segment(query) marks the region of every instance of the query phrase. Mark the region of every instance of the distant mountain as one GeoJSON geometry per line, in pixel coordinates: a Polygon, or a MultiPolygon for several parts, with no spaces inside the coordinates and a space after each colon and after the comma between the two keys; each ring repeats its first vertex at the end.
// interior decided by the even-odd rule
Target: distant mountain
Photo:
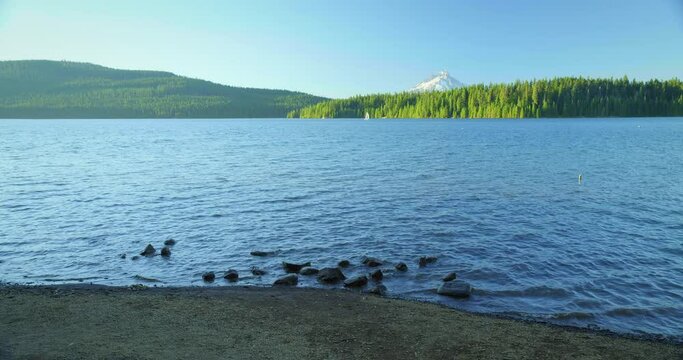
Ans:
{"type": "Polygon", "coordinates": [[[92,64],[60,61],[30,60],[26,61],[0,61],[0,118],[242,118],[285,117],[290,111],[314,104],[327,99],[303,93],[290,91],[233,87],[180,76],[168,72],[152,71],[118,70],[92,64]]]}
{"type": "Polygon", "coordinates": [[[420,83],[413,87],[408,91],[415,92],[419,92],[442,91],[449,90],[465,86],[464,84],[449,75],[448,71],[442,71],[435,75],[431,77],[431,78],[420,83]]]}

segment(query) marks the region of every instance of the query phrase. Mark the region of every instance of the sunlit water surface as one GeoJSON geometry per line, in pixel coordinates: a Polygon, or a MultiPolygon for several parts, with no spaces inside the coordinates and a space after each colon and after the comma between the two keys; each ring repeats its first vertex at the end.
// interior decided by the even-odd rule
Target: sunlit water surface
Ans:
{"type": "MultiPolygon", "coordinates": [[[[385,283],[391,295],[438,302],[464,310],[534,318],[557,323],[683,338],[683,119],[594,119],[590,120],[462,121],[447,120],[317,121],[271,120],[0,120],[0,281],[24,283],[90,282],[100,284],[126,285],[140,282],[136,275],[160,279],[159,285],[203,285],[201,272],[237,269],[242,277],[238,284],[268,285],[281,274],[280,261],[311,261],[317,267],[333,266],[346,257],[356,265],[345,271],[350,275],[368,271],[357,265],[362,254],[387,260],[385,283]],[[452,271],[477,289],[469,300],[455,300],[434,294],[443,274],[452,271]],[[148,243],[159,246],[169,237],[179,240],[170,259],[158,257],[130,260],[148,243]],[[438,255],[437,263],[419,269],[415,260],[421,255],[438,255]],[[277,257],[257,258],[249,255],[250,250],[282,250],[277,257]],[[406,261],[411,269],[406,273],[393,272],[391,263],[406,261]],[[254,278],[248,271],[253,265],[269,270],[269,275],[254,278]]],[[[318,286],[313,278],[302,277],[301,286],[318,286]]],[[[212,286],[230,285],[220,277],[212,286]]]]}

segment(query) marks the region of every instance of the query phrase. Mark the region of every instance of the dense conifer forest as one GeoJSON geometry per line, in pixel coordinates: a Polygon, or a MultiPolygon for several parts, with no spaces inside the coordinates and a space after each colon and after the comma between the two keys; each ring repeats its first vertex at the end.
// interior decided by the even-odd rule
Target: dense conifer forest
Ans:
{"type": "Polygon", "coordinates": [[[654,80],[643,82],[630,80],[625,77],[621,79],[593,79],[567,77],[547,80],[519,81],[509,84],[474,85],[447,91],[419,93],[411,92],[358,96],[346,99],[324,101],[289,113],[288,117],[315,118],[362,118],[367,111],[372,118],[529,118],[554,117],[610,117],[683,116],[683,83],[677,79],[664,81],[654,80]]]}
{"type": "Polygon", "coordinates": [[[509,84],[474,85],[442,92],[379,94],[332,100],[292,91],[232,87],[157,71],[118,70],[91,64],[60,61],[31,60],[27,61],[0,61],[0,118],[257,118],[270,117],[317,118],[361,118],[367,112],[373,118],[501,118],[683,116],[683,84],[679,79],[667,80],[634,81],[625,77],[620,79],[593,79],[569,77],[546,80],[520,81],[509,84]]]}
{"type": "Polygon", "coordinates": [[[284,117],[291,111],[326,99],[298,92],[233,87],[175,75],[167,72],[118,70],[91,64],[60,61],[4,61],[0,62],[0,118],[231,118],[254,117],[284,117]]]}

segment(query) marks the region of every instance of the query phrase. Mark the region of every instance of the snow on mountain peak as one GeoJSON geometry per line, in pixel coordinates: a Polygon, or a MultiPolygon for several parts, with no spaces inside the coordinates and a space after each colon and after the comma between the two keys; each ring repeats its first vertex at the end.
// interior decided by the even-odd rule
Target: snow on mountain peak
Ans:
{"type": "Polygon", "coordinates": [[[409,90],[412,92],[422,92],[439,91],[443,91],[461,87],[465,85],[449,75],[448,71],[442,71],[437,74],[433,76],[429,79],[418,84],[409,90]]]}

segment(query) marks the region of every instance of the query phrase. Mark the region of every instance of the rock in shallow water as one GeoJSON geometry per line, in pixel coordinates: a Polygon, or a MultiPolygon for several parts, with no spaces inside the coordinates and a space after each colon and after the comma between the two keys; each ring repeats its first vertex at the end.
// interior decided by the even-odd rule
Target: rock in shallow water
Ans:
{"type": "Polygon", "coordinates": [[[395,265],[396,270],[403,272],[407,271],[408,270],[408,266],[404,262],[400,262],[395,265]]]}
{"type": "Polygon", "coordinates": [[[374,280],[377,281],[381,281],[383,278],[383,273],[381,269],[378,269],[370,273],[370,277],[374,280]]]}
{"type": "Polygon", "coordinates": [[[131,261],[132,260],[134,261],[139,259],[140,257],[138,255],[134,255],[136,256],[131,257],[131,261]]]}
{"type": "Polygon", "coordinates": [[[145,256],[152,256],[156,253],[156,249],[151,245],[153,244],[148,244],[145,248],[140,254],[140,255],[145,256]]]}
{"type": "Polygon", "coordinates": [[[455,280],[453,281],[445,282],[440,285],[437,290],[437,294],[448,296],[456,298],[466,298],[470,296],[472,291],[472,286],[468,283],[464,281],[460,280],[455,280]]]}
{"type": "Polygon", "coordinates": [[[319,270],[315,268],[311,267],[303,267],[299,272],[300,275],[305,275],[305,276],[318,274],[319,270]]]}
{"type": "Polygon", "coordinates": [[[344,280],[344,286],[347,287],[361,287],[365,286],[368,282],[368,278],[364,275],[360,275],[362,276],[357,276],[346,280],[345,282],[344,280]]]}
{"type": "Polygon", "coordinates": [[[260,269],[256,267],[252,267],[251,272],[253,275],[257,276],[261,276],[266,274],[268,273],[264,270],[260,269]]]}
{"type": "Polygon", "coordinates": [[[382,261],[376,258],[364,256],[361,260],[361,263],[369,267],[375,267],[379,266],[383,264],[382,261]]]}
{"type": "Polygon", "coordinates": [[[175,240],[171,238],[172,239],[168,239],[164,241],[164,245],[168,246],[172,246],[176,244],[176,240],[175,240]]]}
{"type": "Polygon", "coordinates": [[[320,282],[328,284],[332,284],[346,279],[345,275],[341,271],[339,268],[324,268],[319,270],[317,278],[320,282]]]}
{"type": "Polygon", "coordinates": [[[310,262],[299,264],[287,262],[283,262],[282,264],[284,269],[287,273],[298,273],[300,272],[302,268],[311,266],[310,262]]]}
{"type": "Polygon", "coordinates": [[[457,278],[457,274],[455,272],[451,272],[447,274],[442,278],[442,281],[447,282],[455,280],[457,278]]]}
{"type": "Polygon", "coordinates": [[[169,247],[167,246],[166,246],[162,248],[161,252],[161,256],[166,257],[170,257],[171,255],[171,251],[169,247]]]}
{"type": "Polygon", "coordinates": [[[291,274],[279,278],[275,281],[273,285],[275,285],[294,286],[298,284],[298,276],[295,274],[291,274]]]}
{"type": "Polygon", "coordinates": [[[418,261],[419,267],[423,267],[429,264],[433,263],[437,261],[437,257],[433,256],[421,256],[418,261]]]}
{"type": "Polygon", "coordinates": [[[252,251],[251,250],[250,255],[260,257],[272,256],[277,252],[271,251],[261,251],[255,250],[257,251],[252,251]]]}
{"type": "Polygon", "coordinates": [[[227,280],[231,282],[235,282],[239,279],[239,275],[237,271],[233,269],[230,269],[225,273],[224,278],[227,280]]]}
{"type": "Polygon", "coordinates": [[[350,261],[348,260],[342,260],[338,262],[338,267],[342,268],[346,268],[346,267],[350,266],[350,261]]]}
{"type": "Polygon", "coordinates": [[[212,282],[215,280],[215,276],[214,272],[210,271],[202,274],[202,279],[206,282],[212,282]]]}

